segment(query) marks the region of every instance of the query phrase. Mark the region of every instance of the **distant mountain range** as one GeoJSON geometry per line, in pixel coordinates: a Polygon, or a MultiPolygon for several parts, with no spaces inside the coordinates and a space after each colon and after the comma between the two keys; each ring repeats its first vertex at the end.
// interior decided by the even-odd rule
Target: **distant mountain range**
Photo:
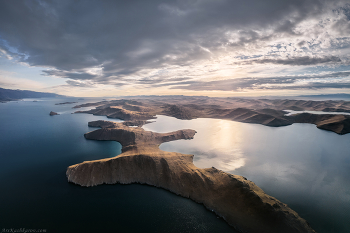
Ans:
{"type": "Polygon", "coordinates": [[[8,101],[21,99],[26,98],[41,98],[58,97],[62,97],[64,96],[52,93],[39,92],[24,90],[16,90],[0,88],[0,101],[8,101]]]}

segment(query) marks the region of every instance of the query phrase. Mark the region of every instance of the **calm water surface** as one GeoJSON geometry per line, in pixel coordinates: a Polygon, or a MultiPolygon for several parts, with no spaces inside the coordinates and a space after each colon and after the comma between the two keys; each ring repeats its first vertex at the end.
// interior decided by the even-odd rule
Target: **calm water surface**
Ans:
{"type": "Polygon", "coordinates": [[[85,161],[117,156],[121,151],[121,144],[113,142],[85,140],[83,134],[95,129],[87,126],[88,121],[108,118],[84,114],[70,114],[77,109],[70,109],[76,104],[68,105],[53,105],[58,102],[77,101],[81,104],[85,102],[101,101],[98,99],[87,99],[83,100],[69,99],[38,99],[38,103],[32,100],[4,103],[0,103],[0,184],[1,188],[0,197],[0,229],[22,228],[31,229],[45,229],[49,232],[165,232],[236,232],[226,222],[207,210],[201,205],[161,189],[144,185],[103,185],[87,188],[82,187],[68,183],[65,173],[68,166],[85,161]],[[62,114],[57,116],[48,116],[51,110],[62,114]]]}
{"type": "Polygon", "coordinates": [[[193,140],[181,140],[161,144],[160,148],[167,151],[175,151],[194,155],[194,164],[200,168],[204,168],[213,166],[217,168],[234,174],[241,175],[253,181],[267,193],[286,203],[308,221],[317,232],[323,233],[336,232],[334,233],[350,232],[350,173],[350,134],[344,135],[338,135],[334,133],[318,129],[313,124],[295,124],[284,127],[270,127],[254,124],[250,124],[214,119],[179,120],[171,117],[163,116],[158,116],[157,120],[153,123],[145,125],[144,129],[159,132],[166,132],[188,128],[198,131],[193,140]]]}

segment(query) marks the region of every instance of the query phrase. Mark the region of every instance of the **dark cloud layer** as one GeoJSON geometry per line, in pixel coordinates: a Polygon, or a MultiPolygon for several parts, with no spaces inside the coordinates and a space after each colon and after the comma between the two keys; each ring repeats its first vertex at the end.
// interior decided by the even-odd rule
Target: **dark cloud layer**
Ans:
{"type": "MultiPolygon", "coordinates": [[[[344,0],[329,1],[323,0],[245,0],[194,0],[162,1],[158,0],[146,1],[104,1],[98,0],[82,1],[60,0],[19,0],[17,1],[0,1],[0,48],[20,62],[24,62],[32,66],[47,67],[52,69],[44,71],[44,75],[51,75],[71,79],[67,83],[74,86],[88,85],[78,81],[91,81],[92,83],[107,84],[114,82],[119,85],[126,85],[127,81],[124,77],[135,77],[128,81],[138,84],[153,85],[151,84],[171,85],[188,79],[185,77],[174,77],[158,75],[154,78],[134,76],[138,71],[155,68],[159,69],[170,66],[186,66],[217,57],[226,51],[230,51],[243,46],[257,46],[256,43],[287,35],[292,37],[302,34],[295,30],[296,25],[306,19],[323,13],[330,7],[338,9],[338,14],[349,16],[349,7],[344,0]],[[92,67],[99,69],[97,73],[89,71],[92,67]],[[266,33],[257,32],[266,28],[266,33]],[[235,32],[235,37],[228,36],[235,32]]],[[[273,64],[299,66],[324,64],[341,62],[340,57],[327,55],[319,56],[303,55],[287,59],[277,58],[254,59],[241,64],[273,64]]],[[[350,27],[340,21],[339,25],[333,25],[343,33],[350,32],[350,27]]],[[[237,82],[233,86],[244,87],[254,82],[249,79],[240,80],[244,83],[237,82]]],[[[298,46],[304,46],[306,42],[300,41],[298,46]]]]}
{"type": "Polygon", "coordinates": [[[78,73],[62,71],[58,70],[43,70],[44,75],[51,76],[57,76],[71,79],[76,80],[91,80],[97,77],[96,75],[92,75],[85,72],[78,73]]]}
{"type": "Polygon", "coordinates": [[[294,57],[286,59],[255,59],[243,62],[237,63],[240,64],[268,64],[266,63],[273,64],[286,65],[299,66],[320,65],[327,63],[340,63],[341,59],[339,57],[333,56],[315,57],[303,56],[301,57],[294,57]]]}

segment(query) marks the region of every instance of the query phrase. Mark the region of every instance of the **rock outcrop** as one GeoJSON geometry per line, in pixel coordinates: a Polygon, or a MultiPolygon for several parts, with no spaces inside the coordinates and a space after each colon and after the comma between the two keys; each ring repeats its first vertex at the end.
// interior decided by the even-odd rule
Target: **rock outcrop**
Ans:
{"type": "Polygon", "coordinates": [[[191,139],[195,134],[194,130],[181,130],[169,133],[157,133],[144,130],[138,127],[128,127],[122,123],[103,121],[89,122],[89,126],[100,127],[102,128],[85,134],[85,138],[96,140],[112,140],[120,142],[123,146],[122,153],[117,157],[85,162],[68,167],[67,172],[68,181],[83,186],[93,186],[103,184],[114,184],[119,183],[123,184],[138,183],[151,185],[163,188],[177,194],[203,204],[207,208],[223,218],[239,232],[279,233],[314,232],[305,220],[285,204],[268,195],[252,182],[243,177],[226,173],[215,168],[200,169],[193,165],[193,155],[184,154],[173,152],[166,152],[159,149],[160,143],[181,139],[191,139]]]}
{"type": "Polygon", "coordinates": [[[59,115],[58,113],[51,111],[49,114],[50,116],[59,115]]]}

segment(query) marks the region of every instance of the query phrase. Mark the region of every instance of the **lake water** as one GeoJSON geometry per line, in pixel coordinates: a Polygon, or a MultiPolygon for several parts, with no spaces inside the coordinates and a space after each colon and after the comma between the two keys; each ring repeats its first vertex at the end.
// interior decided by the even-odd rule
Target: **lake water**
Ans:
{"type": "Polygon", "coordinates": [[[350,135],[339,135],[335,133],[318,129],[313,124],[295,124],[283,127],[269,127],[261,125],[242,123],[224,120],[208,119],[181,120],[165,116],[158,116],[156,122],[145,125],[144,129],[159,132],[166,132],[188,128],[198,131],[193,140],[182,140],[164,143],[159,147],[163,150],[179,152],[189,154],[194,154],[194,163],[197,167],[204,168],[213,166],[217,168],[237,175],[241,175],[254,182],[268,194],[277,198],[288,205],[306,219],[317,232],[322,233],[336,232],[334,233],[350,232],[350,224],[349,220],[350,212],[350,135]]]}
{"type": "Polygon", "coordinates": [[[78,109],[70,109],[76,104],[66,105],[53,105],[58,102],[77,101],[80,103],[98,101],[102,99],[87,99],[80,101],[76,99],[66,98],[62,99],[37,99],[38,103],[31,100],[3,103],[0,104],[0,186],[0,229],[47,229],[47,232],[65,232],[69,233],[86,232],[229,232],[236,232],[225,221],[206,209],[201,205],[161,189],[149,186],[136,184],[128,185],[102,185],[88,188],[68,183],[65,173],[68,166],[88,160],[92,160],[116,156],[121,152],[121,146],[118,142],[94,141],[85,139],[83,134],[92,130],[87,124],[90,121],[108,118],[86,114],[70,114],[78,109]],[[49,116],[50,111],[61,113],[61,115],[49,116]]]}
{"type": "MultiPolygon", "coordinates": [[[[48,232],[235,232],[225,221],[206,209],[201,205],[161,189],[144,185],[103,185],[87,188],[68,183],[65,173],[68,166],[88,160],[92,160],[116,156],[121,152],[121,144],[113,142],[85,140],[83,134],[95,129],[86,125],[90,121],[108,118],[86,114],[70,114],[78,109],[71,109],[73,105],[53,105],[57,103],[78,100],[67,98],[63,99],[46,99],[36,102],[32,100],[5,103],[0,105],[0,187],[0,229],[7,228],[47,229],[48,232]],[[48,116],[51,110],[62,114],[57,116],[48,116]]],[[[310,124],[296,124],[289,126],[276,128],[214,119],[179,120],[171,117],[159,116],[154,123],[144,125],[145,129],[160,132],[167,132],[186,128],[195,129],[197,133],[193,140],[180,140],[162,144],[160,148],[164,150],[193,154],[195,165],[203,168],[212,166],[234,174],[241,175],[253,181],[267,193],[286,203],[308,221],[315,230],[320,233],[332,232],[341,233],[349,232],[350,226],[348,219],[350,215],[350,134],[341,136],[331,132],[321,130],[310,124]]],[[[78,103],[99,101],[102,99],[86,99],[78,103]]]]}

